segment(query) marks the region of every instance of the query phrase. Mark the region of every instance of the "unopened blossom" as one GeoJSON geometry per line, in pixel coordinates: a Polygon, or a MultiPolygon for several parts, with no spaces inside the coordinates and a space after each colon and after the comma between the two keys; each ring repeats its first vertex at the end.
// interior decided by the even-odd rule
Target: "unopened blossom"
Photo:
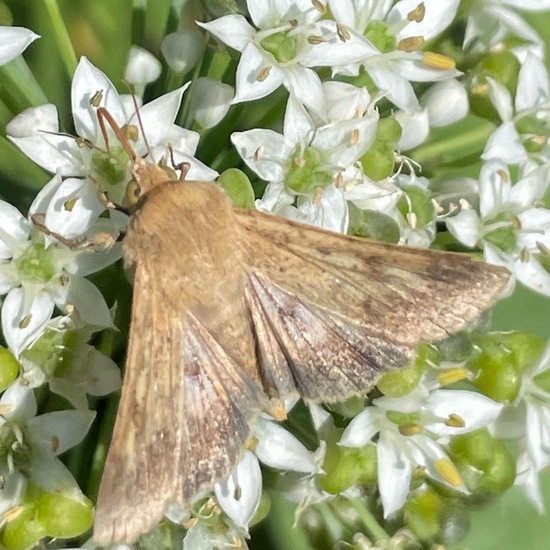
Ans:
{"type": "Polygon", "coordinates": [[[28,29],[20,27],[0,26],[0,65],[6,64],[18,56],[35,40],[40,37],[28,29]]]}
{"type": "Polygon", "coordinates": [[[138,46],[132,45],[130,48],[124,77],[126,81],[136,86],[136,93],[141,96],[146,85],[157,80],[161,73],[162,69],[161,63],[147,50],[138,46]]]}
{"type": "Polygon", "coordinates": [[[204,129],[210,128],[218,124],[225,116],[230,108],[234,93],[233,87],[213,79],[202,77],[198,78],[193,89],[193,95],[191,101],[190,110],[193,115],[196,122],[204,129]]]}

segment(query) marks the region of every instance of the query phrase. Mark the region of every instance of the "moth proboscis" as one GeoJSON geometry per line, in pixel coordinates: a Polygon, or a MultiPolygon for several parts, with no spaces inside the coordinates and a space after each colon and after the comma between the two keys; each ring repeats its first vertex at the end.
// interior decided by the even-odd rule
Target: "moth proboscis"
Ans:
{"type": "Polygon", "coordinates": [[[335,402],[369,391],[383,372],[409,364],[417,344],[439,340],[461,330],[496,301],[508,282],[508,270],[478,262],[464,255],[392,245],[334,233],[253,210],[233,207],[217,183],[202,181],[171,181],[162,168],[131,153],[140,197],[123,241],[124,261],[135,270],[133,303],[125,373],[119,408],[99,490],[93,536],[99,544],[130,543],[159,523],[170,503],[188,508],[195,497],[229,475],[250,432],[250,425],[261,411],[275,407],[281,398],[294,396],[317,402],[335,402]]]}

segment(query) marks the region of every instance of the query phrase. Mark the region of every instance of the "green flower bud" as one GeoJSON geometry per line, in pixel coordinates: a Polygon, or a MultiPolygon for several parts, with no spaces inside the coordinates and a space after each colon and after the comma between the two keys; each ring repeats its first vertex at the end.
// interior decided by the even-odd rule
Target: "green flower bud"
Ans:
{"type": "Polygon", "coordinates": [[[471,432],[453,437],[451,440],[449,448],[449,455],[453,461],[459,468],[464,465],[471,465],[480,470],[485,470],[489,468],[493,459],[497,442],[485,427],[471,432]]]}
{"type": "Polygon", "coordinates": [[[441,361],[450,361],[457,362],[466,360],[472,355],[472,343],[469,334],[463,331],[451,336],[437,343],[437,348],[439,352],[441,361]]]}
{"type": "Polygon", "coordinates": [[[39,496],[36,506],[37,517],[49,536],[61,538],[71,538],[80,535],[92,527],[93,521],[93,505],[91,501],[82,495],[80,499],[71,498],[61,493],[48,493],[44,492],[39,496]]]}
{"type": "Polygon", "coordinates": [[[472,80],[473,84],[470,88],[469,93],[470,105],[473,113],[485,119],[495,121],[501,121],[498,113],[492,103],[489,93],[489,87],[487,83],[487,77],[490,77],[502,84],[506,87],[512,96],[515,94],[520,66],[520,64],[516,56],[509,51],[501,51],[487,54],[471,72],[472,80]]]}
{"type": "Polygon", "coordinates": [[[502,346],[510,351],[512,359],[518,371],[522,372],[531,367],[538,361],[546,345],[545,341],[537,335],[520,331],[513,331],[502,333],[492,333],[497,335],[502,346]]]}
{"type": "Polygon", "coordinates": [[[516,478],[516,461],[512,454],[502,442],[496,440],[494,451],[493,458],[488,468],[484,470],[484,474],[479,480],[477,490],[483,493],[501,493],[512,487],[516,478]]]}
{"type": "Polygon", "coordinates": [[[0,347],[0,392],[2,392],[14,382],[19,373],[19,363],[13,354],[7,349],[1,346],[0,347]]]}
{"type": "Polygon", "coordinates": [[[271,506],[271,500],[269,495],[266,491],[262,491],[260,502],[256,511],[253,517],[249,523],[249,526],[253,526],[261,521],[266,518],[269,513],[271,506]]]}
{"type": "Polygon", "coordinates": [[[406,196],[401,197],[397,204],[397,208],[406,220],[408,213],[413,212],[416,216],[416,227],[424,227],[435,219],[435,208],[431,200],[430,194],[420,187],[413,185],[403,187],[406,196]]]}
{"type": "Polygon", "coordinates": [[[393,397],[400,397],[410,392],[418,383],[421,377],[426,370],[427,362],[438,364],[438,356],[436,351],[432,346],[426,345],[420,345],[417,349],[417,356],[410,366],[402,369],[389,372],[382,375],[377,384],[378,389],[386,395],[393,397]]]}
{"type": "Polygon", "coordinates": [[[21,506],[21,511],[5,525],[2,535],[2,547],[8,550],[26,550],[32,547],[41,539],[45,537],[47,533],[44,527],[37,517],[34,505],[28,503],[21,506]]]}
{"type": "Polygon", "coordinates": [[[338,429],[333,432],[330,438],[327,442],[327,449],[323,465],[324,475],[320,476],[320,479],[323,489],[330,493],[335,494],[339,493],[359,482],[366,483],[374,483],[377,478],[377,464],[376,449],[374,444],[368,444],[360,448],[354,448],[339,446],[338,442],[344,429],[338,429]]]}
{"type": "Polygon", "coordinates": [[[359,396],[353,396],[340,403],[335,403],[331,405],[331,410],[337,414],[346,418],[353,418],[363,410],[365,406],[365,401],[363,397],[359,396]]]}
{"type": "Polygon", "coordinates": [[[401,136],[402,129],[398,122],[392,117],[380,119],[377,126],[377,130],[375,138],[369,150],[361,157],[361,161],[365,174],[374,181],[379,181],[388,177],[393,173],[395,161],[394,157],[396,145],[401,136]]]}
{"type": "Polygon", "coordinates": [[[404,514],[405,522],[421,541],[429,541],[437,538],[442,528],[442,514],[445,508],[443,499],[436,494],[433,490],[429,488],[418,493],[407,500],[404,507],[404,514]]]}
{"type": "Polygon", "coordinates": [[[400,233],[398,224],[389,216],[380,212],[371,210],[361,210],[352,203],[349,203],[349,225],[348,232],[353,235],[359,236],[371,239],[395,244],[399,241],[400,233]]]}
{"type": "Polygon", "coordinates": [[[235,168],[231,168],[224,171],[219,177],[217,181],[218,183],[224,190],[235,206],[246,208],[253,208],[255,198],[253,189],[250,181],[246,174],[240,170],[235,168]]]}

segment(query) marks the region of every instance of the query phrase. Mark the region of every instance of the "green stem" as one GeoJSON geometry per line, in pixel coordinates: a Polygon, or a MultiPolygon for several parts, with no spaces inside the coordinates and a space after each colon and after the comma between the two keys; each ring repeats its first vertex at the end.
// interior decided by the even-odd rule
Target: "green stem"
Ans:
{"type": "Polygon", "coordinates": [[[36,80],[22,56],[19,57],[0,68],[0,79],[2,83],[0,90],[2,98],[8,109],[14,113],[18,113],[30,106],[37,106],[43,104],[48,103],[48,99],[41,87],[36,80]]]}
{"type": "Polygon", "coordinates": [[[348,500],[357,513],[362,523],[375,542],[391,539],[390,537],[374,517],[370,511],[366,508],[364,500],[356,498],[353,498],[348,500]]]}
{"type": "Polygon", "coordinates": [[[430,141],[411,151],[410,155],[416,162],[420,163],[425,171],[429,171],[430,169],[482,151],[489,137],[494,130],[494,124],[480,119],[469,119],[467,127],[456,133],[439,137],[435,134],[430,141]]]}
{"type": "Polygon", "coordinates": [[[71,79],[76,68],[77,64],[77,59],[69,36],[58,5],[57,0],[44,0],[45,6],[51,21],[57,46],[69,78],[71,79]]]}

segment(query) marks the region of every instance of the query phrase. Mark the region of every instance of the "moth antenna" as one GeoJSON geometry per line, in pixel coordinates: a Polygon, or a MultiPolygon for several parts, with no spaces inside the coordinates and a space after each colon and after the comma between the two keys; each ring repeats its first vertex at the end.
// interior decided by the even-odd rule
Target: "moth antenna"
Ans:
{"type": "Polygon", "coordinates": [[[126,81],[126,85],[128,86],[132,99],[139,127],[142,134],[143,138],[148,154],[151,158],[153,163],[156,164],[156,161],[153,154],[146,135],[141,117],[139,105],[138,105],[134,87],[132,83],[126,81]]]}

